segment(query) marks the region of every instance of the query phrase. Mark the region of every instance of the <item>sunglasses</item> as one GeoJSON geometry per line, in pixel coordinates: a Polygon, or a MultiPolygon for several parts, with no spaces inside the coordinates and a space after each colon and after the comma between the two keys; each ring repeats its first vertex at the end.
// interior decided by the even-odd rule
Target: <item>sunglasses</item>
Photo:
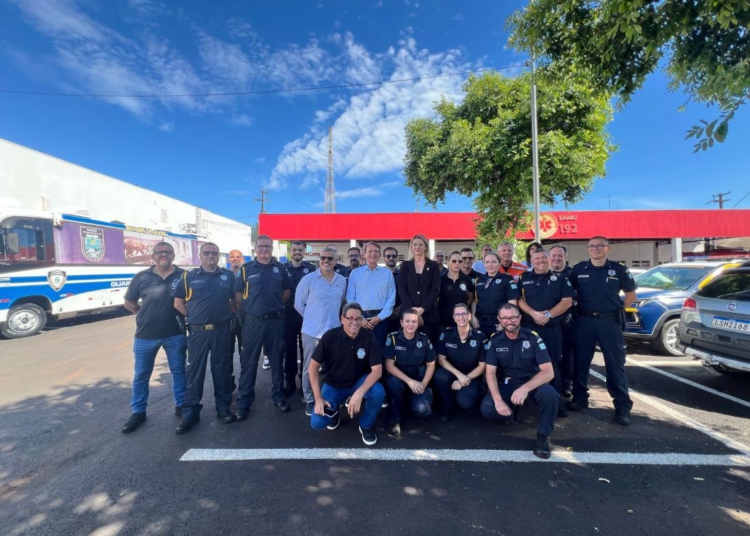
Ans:
{"type": "Polygon", "coordinates": [[[462,260],[465,262],[471,261],[475,258],[473,257],[462,257],[462,260]]]}
{"type": "Polygon", "coordinates": [[[383,258],[390,259],[397,259],[397,255],[391,254],[387,254],[383,256],[385,257],[383,258]]]}
{"type": "Polygon", "coordinates": [[[332,262],[334,259],[334,257],[326,256],[320,256],[320,261],[325,262],[332,262]]]}
{"type": "Polygon", "coordinates": [[[175,254],[171,251],[155,251],[154,250],[153,255],[158,256],[169,256],[175,254]]]}
{"type": "Polygon", "coordinates": [[[201,254],[205,256],[218,256],[220,252],[216,251],[203,251],[201,254]]]}

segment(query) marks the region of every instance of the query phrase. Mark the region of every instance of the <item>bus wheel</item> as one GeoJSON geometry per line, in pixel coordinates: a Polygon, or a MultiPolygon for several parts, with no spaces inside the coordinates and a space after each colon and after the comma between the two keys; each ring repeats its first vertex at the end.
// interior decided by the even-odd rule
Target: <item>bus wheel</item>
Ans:
{"type": "Polygon", "coordinates": [[[36,304],[30,303],[26,303],[15,306],[11,309],[5,324],[2,325],[2,334],[6,337],[10,339],[20,338],[34,335],[43,329],[46,324],[47,316],[44,310],[36,304]]]}

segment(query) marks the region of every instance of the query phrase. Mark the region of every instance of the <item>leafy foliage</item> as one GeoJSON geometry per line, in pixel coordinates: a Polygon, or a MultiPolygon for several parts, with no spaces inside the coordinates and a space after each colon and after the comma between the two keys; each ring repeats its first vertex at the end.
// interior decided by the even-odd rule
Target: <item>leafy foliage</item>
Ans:
{"type": "Polygon", "coordinates": [[[688,131],[687,138],[696,138],[695,151],[706,149],[726,139],[730,122],[737,111],[750,97],[750,0],[534,0],[525,11],[513,13],[508,21],[512,46],[545,58],[562,67],[588,73],[596,88],[618,95],[624,105],[642,85],[645,79],[664,60],[672,91],[682,88],[690,100],[717,106],[722,111],[716,120],[698,125],[688,131]]]}
{"type": "MultiPolygon", "coordinates": [[[[481,217],[478,228],[481,239],[495,242],[514,229],[527,228],[529,220],[528,210],[533,200],[532,183],[531,96],[531,73],[525,73],[513,79],[490,73],[479,77],[471,76],[464,85],[465,97],[459,104],[442,99],[434,107],[438,119],[415,119],[406,126],[405,183],[434,206],[452,192],[475,198],[474,204],[481,217]]],[[[572,75],[542,69],[537,72],[539,133],[538,142],[540,169],[540,199],[543,204],[553,205],[560,201],[566,204],[577,202],[591,188],[594,178],[605,176],[605,163],[614,148],[605,129],[612,116],[612,109],[605,94],[595,92],[589,85],[572,75]]]]}

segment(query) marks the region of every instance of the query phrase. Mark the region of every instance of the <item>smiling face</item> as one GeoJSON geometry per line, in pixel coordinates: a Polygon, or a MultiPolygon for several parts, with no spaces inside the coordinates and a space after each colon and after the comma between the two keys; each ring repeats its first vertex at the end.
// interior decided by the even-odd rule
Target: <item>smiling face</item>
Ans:
{"type": "Polygon", "coordinates": [[[592,238],[588,244],[588,252],[592,260],[597,261],[602,261],[606,259],[608,255],[610,248],[606,240],[601,238],[592,238]]]}
{"type": "Polygon", "coordinates": [[[551,268],[556,271],[562,271],[565,267],[565,251],[558,247],[555,247],[550,250],[549,256],[551,268]]]}
{"type": "Polygon", "coordinates": [[[410,249],[413,255],[418,257],[424,256],[427,249],[427,245],[421,237],[416,237],[411,240],[410,249]]]}
{"type": "Polygon", "coordinates": [[[504,265],[508,265],[508,264],[512,263],[513,255],[513,247],[509,244],[503,244],[499,247],[498,252],[500,258],[504,265]]]}
{"type": "Polygon", "coordinates": [[[550,266],[549,257],[545,251],[538,251],[531,255],[531,260],[533,267],[535,273],[542,274],[549,272],[550,266]]]}
{"type": "Polygon", "coordinates": [[[498,271],[499,269],[499,262],[497,258],[494,254],[488,254],[484,259],[484,264],[488,274],[493,277],[498,271]]]}
{"type": "Polygon", "coordinates": [[[400,322],[404,332],[409,338],[415,334],[418,328],[419,318],[417,314],[405,313],[400,322]]]}
{"type": "Polygon", "coordinates": [[[380,257],[380,251],[378,247],[372,244],[368,244],[365,251],[365,256],[368,267],[374,269],[380,257]]]}
{"type": "Polygon", "coordinates": [[[448,263],[448,269],[451,274],[457,274],[460,270],[462,266],[463,261],[460,253],[454,253],[449,256],[448,263]]]}
{"type": "Polygon", "coordinates": [[[290,251],[292,260],[297,263],[300,263],[304,257],[305,249],[303,245],[299,244],[293,244],[290,251]]]}
{"type": "Polygon", "coordinates": [[[229,258],[230,266],[235,270],[240,268],[244,262],[244,258],[240,250],[232,250],[229,254],[229,258]]]}
{"type": "Polygon", "coordinates": [[[261,238],[256,241],[255,249],[256,257],[256,261],[257,261],[263,264],[267,264],[271,261],[272,253],[272,240],[264,238],[261,238]]]}
{"type": "Polygon", "coordinates": [[[462,304],[455,307],[453,311],[453,318],[456,324],[460,328],[466,328],[470,324],[471,318],[471,314],[467,306],[462,304]]]}

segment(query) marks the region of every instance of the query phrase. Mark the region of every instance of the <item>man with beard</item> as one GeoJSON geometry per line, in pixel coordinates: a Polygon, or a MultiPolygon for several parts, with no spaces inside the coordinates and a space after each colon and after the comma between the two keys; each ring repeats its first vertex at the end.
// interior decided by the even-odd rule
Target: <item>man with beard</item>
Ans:
{"type": "Polygon", "coordinates": [[[361,251],[359,247],[350,247],[347,253],[349,264],[341,274],[347,279],[348,279],[352,271],[357,268],[361,266],[361,251]]]}
{"type": "MultiPolygon", "coordinates": [[[[388,246],[383,251],[383,255],[385,262],[385,267],[393,273],[394,278],[394,282],[397,286],[399,271],[397,268],[398,252],[396,248],[388,246]]],[[[397,292],[395,304],[392,314],[388,319],[388,333],[399,330],[400,325],[399,317],[401,301],[397,292]]]]}
{"type": "Polygon", "coordinates": [[[284,335],[285,345],[284,374],[284,394],[289,397],[296,389],[296,377],[299,373],[298,360],[298,351],[300,356],[304,355],[302,346],[301,333],[303,318],[295,309],[294,304],[296,289],[303,277],[315,271],[315,267],[310,263],[303,261],[306,244],[301,241],[292,241],[290,249],[290,259],[285,265],[286,269],[291,281],[292,285],[289,299],[285,303],[284,335]]]}

